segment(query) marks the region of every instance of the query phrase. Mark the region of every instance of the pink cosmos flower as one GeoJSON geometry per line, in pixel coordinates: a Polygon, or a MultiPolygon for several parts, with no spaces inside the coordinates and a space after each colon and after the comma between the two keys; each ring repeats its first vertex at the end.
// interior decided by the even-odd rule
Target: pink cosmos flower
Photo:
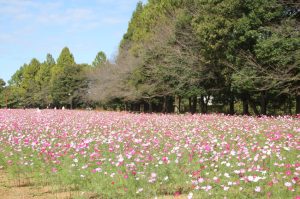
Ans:
{"type": "Polygon", "coordinates": [[[255,192],[261,192],[261,187],[257,186],[256,185],[255,192]]]}
{"type": "Polygon", "coordinates": [[[210,152],[211,150],[210,144],[209,146],[208,144],[204,146],[206,147],[204,148],[206,152],[210,152]]]}
{"type": "Polygon", "coordinates": [[[55,173],[58,171],[56,168],[52,168],[51,170],[54,174],[55,173]]]}
{"type": "Polygon", "coordinates": [[[289,176],[293,173],[289,170],[284,173],[288,176],[289,176]]]}

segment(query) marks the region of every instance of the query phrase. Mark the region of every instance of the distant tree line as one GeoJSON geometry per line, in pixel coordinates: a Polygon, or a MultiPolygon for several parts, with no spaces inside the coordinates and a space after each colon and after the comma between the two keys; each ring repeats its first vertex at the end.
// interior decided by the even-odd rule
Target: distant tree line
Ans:
{"type": "Polygon", "coordinates": [[[115,59],[109,62],[103,52],[99,52],[91,66],[86,64],[76,64],[72,55],[67,48],[63,50],[56,63],[49,54],[44,64],[35,59],[18,70],[6,86],[0,83],[2,99],[9,93],[9,106],[14,107],[24,106],[29,107],[65,106],[75,108],[81,108],[89,106],[130,111],[176,113],[186,112],[197,113],[219,112],[230,114],[264,115],[287,114],[300,113],[300,4],[295,0],[149,0],[147,4],[138,3],[129,23],[127,31],[120,44],[118,54],[115,59]]]}
{"type": "Polygon", "coordinates": [[[291,114],[300,112],[300,30],[300,5],[298,1],[291,0],[149,0],[147,4],[138,3],[130,21],[128,29],[121,42],[118,55],[114,63],[98,69],[90,75],[92,99],[119,106],[123,109],[151,112],[199,112],[203,113],[214,112],[264,115],[269,114],[291,114]]]}
{"type": "Polygon", "coordinates": [[[106,57],[103,52],[99,52],[91,66],[87,64],[76,64],[74,58],[69,49],[66,46],[62,51],[56,62],[51,54],[47,54],[45,62],[41,62],[34,58],[29,64],[25,64],[11,77],[6,87],[4,81],[0,79],[0,103],[1,107],[16,108],[63,108],[61,107],[70,108],[81,108],[90,107],[93,103],[87,98],[88,86],[87,72],[94,67],[95,68],[106,62],[106,57]]]}

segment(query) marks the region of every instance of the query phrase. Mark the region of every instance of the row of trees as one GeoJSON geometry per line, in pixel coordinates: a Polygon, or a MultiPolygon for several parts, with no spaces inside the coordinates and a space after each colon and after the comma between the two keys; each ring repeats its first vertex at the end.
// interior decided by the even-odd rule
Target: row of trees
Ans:
{"type": "Polygon", "coordinates": [[[51,55],[42,63],[35,59],[22,67],[15,73],[2,93],[9,93],[9,106],[17,107],[24,106],[28,107],[65,106],[73,107],[100,106],[107,108],[148,112],[220,112],[232,114],[236,113],[261,115],[270,114],[285,114],[300,113],[300,21],[300,6],[296,0],[149,0],[147,4],[138,3],[136,9],[133,14],[126,33],[121,41],[117,57],[111,62],[107,61],[105,54],[100,52],[91,66],[84,64],[76,64],[73,56],[66,47],[55,63],[51,55]]]}
{"type": "Polygon", "coordinates": [[[283,113],[290,114],[300,112],[300,35],[299,27],[300,11],[299,2],[292,0],[154,0],[149,0],[147,4],[138,3],[129,25],[128,29],[121,42],[118,56],[114,64],[109,64],[90,75],[91,84],[90,91],[92,99],[119,105],[127,109],[146,111],[173,112],[181,112],[185,111],[205,113],[209,111],[223,112],[232,114],[237,113],[262,115],[283,113]]]}
{"type": "Polygon", "coordinates": [[[91,67],[87,64],[76,64],[73,56],[66,46],[62,51],[56,62],[51,54],[47,54],[46,59],[43,63],[34,58],[29,64],[25,64],[11,77],[6,88],[4,80],[0,81],[0,105],[3,107],[22,108],[33,108],[37,107],[42,108],[67,107],[72,108],[76,108],[89,106],[91,102],[87,97],[88,80],[86,75],[93,67],[95,68],[99,67],[106,62],[106,57],[103,52],[99,52],[91,67]]]}

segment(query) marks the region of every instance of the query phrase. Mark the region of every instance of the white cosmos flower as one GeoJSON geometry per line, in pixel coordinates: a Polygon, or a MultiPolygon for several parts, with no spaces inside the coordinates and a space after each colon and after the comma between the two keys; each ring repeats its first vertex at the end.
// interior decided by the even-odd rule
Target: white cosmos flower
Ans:
{"type": "Polygon", "coordinates": [[[290,148],[286,147],[283,147],[286,151],[290,151],[290,148]]]}
{"type": "Polygon", "coordinates": [[[198,181],[199,183],[203,183],[204,181],[204,179],[203,178],[199,178],[198,181]]]}
{"type": "Polygon", "coordinates": [[[255,192],[261,192],[261,189],[258,185],[255,189],[255,192]]]}
{"type": "Polygon", "coordinates": [[[136,192],[137,194],[143,191],[143,188],[139,188],[136,192]]]}
{"type": "Polygon", "coordinates": [[[82,169],[84,169],[88,168],[88,165],[84,165],[83,167],[82,165],[82,169]]]}
{"type": "Polygon", "coordinates": [[[188,195],[188,199],[192,199],[193,197],[193,193],[191,191],[188,195]]]}
{"type": "Polygon", "coordinates": [[[283,184],[287,187],[291,187],[292,185],[292,183],[288,182],[286,182],[283,184]]]}

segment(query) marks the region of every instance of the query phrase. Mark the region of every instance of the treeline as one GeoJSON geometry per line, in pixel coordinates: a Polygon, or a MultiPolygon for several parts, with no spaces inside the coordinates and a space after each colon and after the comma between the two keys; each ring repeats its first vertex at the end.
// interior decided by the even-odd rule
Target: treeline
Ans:
{"type": "Polygon", "coordinates": [[[290,114],[300,112],[300,34],[300,9],[298,1],[287,0],[168,0],[149,0],[147,4],[138,3],[129,25],[128,29],[121,42],[118,56],[115,63],[102,68],[90,75],[92,85],[90,90],[94,100],[99,100],[117,105],[122,105],[123,109],[139,110],[149,112],[188,112],[195,113],[220,112],[232,114],[236,113],[261,115],[270,114],[290,114]]]}
{"type": "Polygon", "coordinates": [[[70,108],[82,108],[89,107],[94,104],[87,98],[88,86],[87,74],[93,67],[95,68],[106,62],[106,57],[103,52],[99,52],[91,66],[87,64],[76,64],[74,57],[68,48],[66,46],[62,51],[56,62],[51,54],[47,54],[45,61],[41,63],[40,61],[34,58],[29,64],[25,64],[11,77],[6,88],[4,80],[0,81],[0,103],[1,107],[16,108],[63,108],[61,107],[70,108]]]}
{"type": "Polygon", "coordinates": [[[22,106],[31,107],[64,106],[72,108],[95,107],[99,106],[105,109],[112,109],[147,112],[179,112],[204,113],[213,112],[262,115],[289,114],[300,113],[300,7],[298,1],[294,0],[149,0],[147,4],[138,3],[136,9],[133,14],[126,33],[121,41],[118,54],[114,61],[108,62],[102,52],[97,55],[99,61],[94,61],[92,66],[85,64],[76,64],[72,55],[67,48],[63,50],[56,63],[49,54],[43,64],[34,59],[28,65],[24,65],[12,78],[5,90],[11,93],[8,101],[10,106],[15,107],[22,106]]]}

